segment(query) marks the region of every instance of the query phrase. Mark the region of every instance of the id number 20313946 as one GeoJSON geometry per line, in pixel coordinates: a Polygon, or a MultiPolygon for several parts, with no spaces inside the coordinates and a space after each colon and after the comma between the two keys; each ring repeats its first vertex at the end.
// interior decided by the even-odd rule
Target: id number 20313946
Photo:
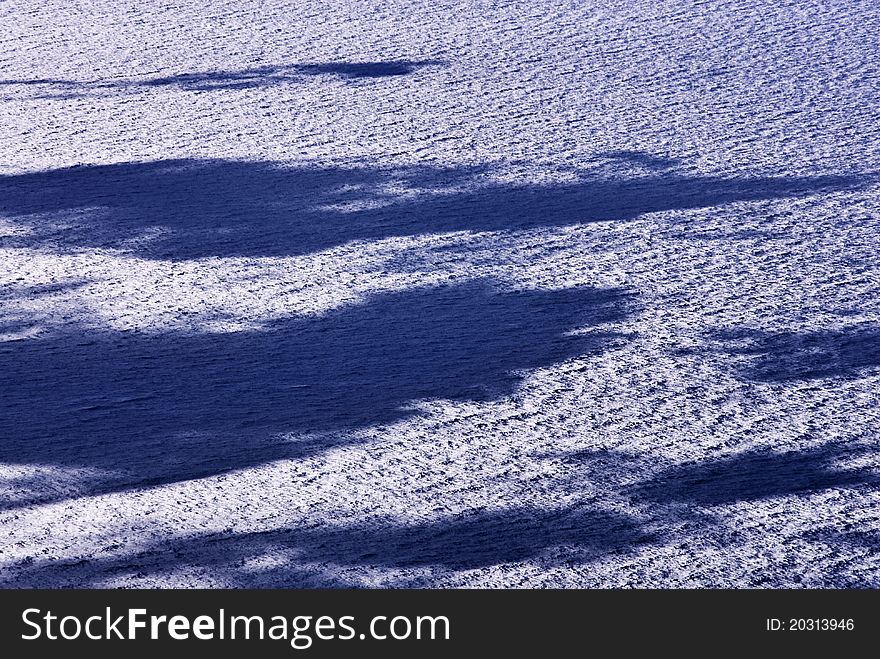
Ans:
{"type": "Polygon", "coordinates": [[[854,619],[850,618],[792,618],[788,619],[768,618],[766,621],[766,631],[853,631],[855,627],[854,619]]]}

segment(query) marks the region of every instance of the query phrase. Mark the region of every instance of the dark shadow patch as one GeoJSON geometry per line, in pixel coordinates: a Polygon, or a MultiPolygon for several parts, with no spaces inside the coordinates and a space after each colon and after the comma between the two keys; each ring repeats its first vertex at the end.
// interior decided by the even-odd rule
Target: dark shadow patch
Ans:
{"type": "Polygon", "coordinates": [[[29,285],[21,285],[11,284],[4,286],[0,286],[0,300],[7,298],[22,298],[31,299],[65,293],[81,288],[89,284],[88,280],[75,280],[71,281],[54,282],[45,284],[29,285]]]}
{"type": "Polygon", "coordinates": [[[170,573],[193,564],[230,579],[229,587],[334,587],[345,585],[332,573],[359,566],[391,568],[438,568],[442,570],[469,570],[509,563],[537,561],[543,565],[584,563],[610,553],[628,553],[654,541],[653,537],[640,529],[636,521],[623,514],[578,507],[551,511],[525,507],[491,512],[475,512],[468,515],[422,523],[300,529],[256,533],[209,535],[162,543],[140,553],[121,558],[41,565],[24,562],[9,568],[10,577],[0,583],[2,587],[76,586],[84,587],[106,579],[133,574],[143,577],[170,573]],[[283,564],[257,573],[244,569],[248,562],[277,554],[295,557],[295,564],[283,564]],[[307,573],[299,564],[321,565],[321,573],[307,573]]]}
{"type": "Polygon", "coordinates": [[[77,167],[0,177],[0,214],[27,225],[30,234],[0,238],[0,246],[73,249],[101,247],[133,251],[149,258],[180,260],[218,256],[281,256],[311,253],[354,241],[454,232],[499,232],[570,226],[599,221],[626,221],[651,212],[705,208],[736,202],[798,197],[837,190],[857,189],[867,183],[867,179],[849,176],[734,178],[691,176],[665,170],[636,176],[603,177],[583,175],[579,181],[550,184],[516,184],[494,181],[485,167],[416,167],[385,169],[369,167],[286,167],[275,163],[204,160],[171,160],[165,161],[77,167]],[[132,247],[131,243],[161,226],[163,233],[132,247]]]}
{"type": "MultiPolygon", "coordinates": [[[[332,530],[312,535],[308,552],[314,560],[393,567],[414,567],[439,565],[452,570],[464,570],[533,560],[549,549],[562,549],[560,554],[546,556],[549,562],[575,563],[612,552],[625,552],[654,541],[654,537],[643,532],[632,518],[621,514],[582,508],[548,511],[530,508],[516,508],[492,512],[481,512],[452,519],[399,527],[332,530]]],[[[296,544],[296,534],[291,534],[291,541],[296,544]]]]}
{"type": "Polygon", "coordinates": [[[860,443],[851,445],[842,443],[833,443],[816,448],[785,452],[751,451],[716,460],[708,460],[667,469],[633,490],[636,500],[664,503],[679,503],[702,506],[713,506],[807,493],[830,489],[876,487],[880,482],[880,478],[872,468],[841,468],[834,464],[840,460],[858,457],[866,453],[873,453],[875,449],[860,443]]]}
{"type": "Polygon", "coordinates": [[[738,372],[744,379],[768,382],[781,382],[830,378],[849,379],[860,378],[875,372],[880,366],[880,329],[873,325],[855,325],[838,330],[824,330],[805,332],[765,332],[757,330],[728,330],[715,333],[712,337],[713,343],[707,350],[751,358],[746,365],[739,367],[738,372]]]}
{"type": "Polygon", "coordinates": [[[806,532],[803,537],[812,542],[819,542],[833,546],[838,546],[849,549],[858,548],[866,549],[873,553],[876,552],[880,553],[880,531],[874,530],[861,530],[849,528],[840,529],[829,527],[806,532]]]}
{"type": "Polygon", "coordinates": [[[409,75],[417,69],[426,66],[436,66],[444,63],[439,61],[385,61],[383,62],[342,63],[327,63],[299,66],[298,71],[310,75],[335,75],[350,78],[376,78],[409,75]]]}
{"type": "Polygon", "coordinates": [[[345,431],[400,421],[416,414],[411,402],[428,399],[490,401],[514,394],[527,371],[600,351],[627,338],[610,330],[571,336],[569,330],[622,320],[631,310],[631,294],[621,289],[572,288],[568,290],[503,292],[481,283],[380,295],[362,305],[339,309],[319,318],[296,318],[277,322],[261,331],[190,335],[164,334],[156,336],[72,330],[37,340],[0,344],[0,424],[5,436],[0,446],[0,462],[84,467],[123,472],[121,477],[90,485],[92,492],[191,479],[283,458],[303,457],[354,439],[345,431]]]}
{"type": "Polygon", "coordinates": [[[629,150],[615,150],[600,153],[599,156],[612,159],[647,169],[656,170],[672,169],[681,165],[681,159],[653,155],[645,152],[629,150]]]}
{"type": "Polygon", "coordinates": [[[46,92],[37,94],[36,98],[80,97],[108,91],[173,87],[186,91],[209,91],[242,89],[301,83],[309,77],[330,76],[349,80],[374,79],[409,75],[425,67],[442,66],[445,62],[438,60],[391,60],[367,62],[329,62],[309,64],[279,65],[270,65],[234,70],[219,70],[200,72],[190,72],[144,79],[89,80],[85,81],[47,78],[27,80],[23,79],[0,79],[0,87],[36,87],[46,92]]]}

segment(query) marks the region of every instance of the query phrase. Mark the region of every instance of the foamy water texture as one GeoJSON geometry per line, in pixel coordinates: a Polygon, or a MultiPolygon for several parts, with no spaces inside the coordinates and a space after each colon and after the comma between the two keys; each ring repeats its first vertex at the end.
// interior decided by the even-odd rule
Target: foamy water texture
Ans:
{"type": "Polygon", "coordinates": [[[396,2],[232,0],[70,3],[0,2],[0,578],[0,586],[447,587],[878,587],[880,403],[880,48],[880,9],[875,1],[396,2]]]}

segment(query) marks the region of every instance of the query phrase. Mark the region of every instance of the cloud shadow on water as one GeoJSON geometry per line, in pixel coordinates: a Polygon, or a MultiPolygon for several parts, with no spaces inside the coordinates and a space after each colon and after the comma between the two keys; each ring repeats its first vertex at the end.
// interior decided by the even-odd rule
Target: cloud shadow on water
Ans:
{"type": "Polygon", "coordinates": [[[204,535],[159,543],[145,550],[118,558],[43,565],[26,561],[15,566],[11,579],[0,582],[1,587],[90,586],[109,579],[124,579],[131,576],[149,580],[191,566],[208,569],[228,587],[332,587],[356,585],[345,581],[345,575],[358,568],[457,570],[479,569],[502,564],[538,561],[542,566],[582,564],[611,553],[629,553],[655,541],[654,537],[640,529],[636,521],[624,514],[576,506],[555,510],[515,507],[496,512],[480,511],[451,518],[409,524],[379,523],[367,526],[328,526],[249,533],[204,535]]]}
{"type": "Polygon", "coordinates": [[[859,378],[876,372],[880,367],[880,328],[872,324],[865,324],[836,329],[809,331],[790,331],[770,332],[748,329],[726,330],[714,333],[706,350],[749,358],[748,362],[737,369],[743,379],[775,383],[782,383],[791,381],[836,378],[845,379],[859,378]]]}
{"type": "MultiPolygon", "coordinates": [[[[128,90],[147,90],[161,88],[173,88],[190,92],[202,92],[249,89],[289,84],[300,84],[313,77],[331,77],[353,82],[382,78],[406,76],[426,67],[444,66],[445,62],[438,60],[389,60],[362,62],[327,62],[307,64],[265,65],[233,70],[217,70],[180,73],[149,78],[130,78],[79,80],[55,78],[23,79],[0,79],[0,88],[22,89],[27,91],[25,98],[60,99],[72,99],[128,90]],[[31,94],[30,90],[36,90],[36,94],[31,94]]],[[[15,97],[6,97],[9,101],[15,97]]]]}
{"type": "MultiPolygon", "coordinates": [[[[697,209],[736,202],[801,197],[824,192],[856,189],[868,183],[868,178],[851,176],[780,177],[725,177],[690,175],[660,165],[641,175],[599,176],[582,172],[574,180],[541,184],[501,182],[485,167],[292,167],[275,163],[214,160],[170,160],[84,166],[0,177],[0,214],[25,226],[27,233],[0,237],[0,246],[61,249],[112,248],[154,259],[179,260],[212,257],[251,257],[302,255],[357,241],[454,232],[495,232],[569,226],[599,221],[626,221],[651,212],[697,209]]],[[[627,152],[625,164],[636,156],[627,152]]],[[[648,156],[637,162],[652,164],[648,156]]]]}
{"type": "Polygon", "coordinates": [[[307,456],[353,439],[349,430],[398,422],[417,414],[412,404],[418,400],[490,401],[514,394],[527,371],[596,352],[626,339],[612,330],[600,329],[570,336],[569,331],[622,320],[632,309],[632,295],[624,289],[575,288],[563,290],[503,291],[485,281],[378,295],[363,304],[342,308],[321,317],[285,319],[260,330],[215,334],[175,334],[147,335],[74,329],[43,338],[0,343],[0,425],[5,435],[0,447],[0,462],[82,468],[123,474],[103,481],[90,477],[91,492],[192,479],[277,459],[307,456]]]}
{"type": "Polygon", "coordinates": [[[863,443],[834,442],[815,448],[783,452],[769,451],[749,451],[720,459],[703,461],[674,467],[657,474],[647,482],[634,489],[635,499],[663,503],[681,503],[699,506],[714,506],[815,492],[828,489],[874,487],[880,484],[880,478],[874,469],[867,467],[842,467],[835,463],[873,453],[877,450],[863,443]]]}

